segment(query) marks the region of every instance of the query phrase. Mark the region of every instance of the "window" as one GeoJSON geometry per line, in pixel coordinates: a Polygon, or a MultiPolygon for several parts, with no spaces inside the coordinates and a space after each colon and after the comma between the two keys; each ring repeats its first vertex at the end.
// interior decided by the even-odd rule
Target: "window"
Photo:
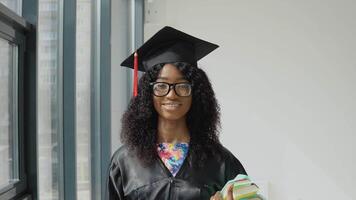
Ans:
{"type": "Polygon", "coordinates": [[[38,76],[37,87],[37,131],[38,139],[37,143],[38,147],[38,171],[42,173],[38,173],[38,190],[39,192],[38,199],[43,200],[55,200],[60,199],[60,190],[61,170],[60,166],[61,146],[61,120],[62,116],[61,111],[61,85],[60,81],[61,73],[60,59],[61,45],[58,35],[61,35],[61,13],[59,4],[59,0],[39,0],[38,21],[38,42],[37,40],[38,55],[37,59],[38,61],[37,72],[38,76]]]}
{"type": "Polygon", "coordinates": [[[76,139],[76,161],[77,175],[76,179],[77,191],[77,200],[91,200],[91,189],[92,185],[91,180],[91,135],[92,131],[91,124],[91,83],[93,82],[92,75],[92,34],[92,9],[93,7],[92,0],[77,0],[77,13],[76,36],[76,139]]]}
{"type": "Polygon", "coordinates": [[[100,59],[101,55],[109,55],[110,16],[108,11],[110,4],[110,0],[78,0],[74,1],[52,0],[0,0],[0,160],[0,200],[21,199],[57,200],[62,199],[104,199],[106,172],[110,156],[110,146],[109,142],[110,134],[110,59],[100,59]],[[36,25],[32,26],[25,19],[36,25]],[[100,38],[103,31],[104,38],[100,38]]]}
{"type": "Polygon", "coordinates": [[[38,51],[38,63],[37,70],[38,76],[37,87],[37,121],[38,169],[41,173],[38,174],[38,188],[40,200],[54,200],[59,199],[60,181],[60,153],[61,115],[60,106],[61,102],[60,75],[60,56],[59,52],[61,51],[59,38],[56,36],[61,34],[60,24],[61,22],[59,6],[59,1],[55,0],[39,0],[38,21],[38,39],[37,43],[38,51]]]}
{"type": "Polygon", "coordinates": [[[22,0],[0,0],[0,4],[1,3],[19,15],[23,14],[22,13],[22,0]]]}
{"type": "Polygon", "coordinates": [[[19,165],[18,167],[19,159],[17,153],[18,146],[17,135],[18,137],[17,128],[17,90],[16,85],[17,77],[16,79],[17,71],[17,47],[13,44],[6,40],[0,37],[0,100],[1,98],[0,105],[0,161],[1,165],[0,166],[0,189],[1,189],[19,180],[18,173],[19,175],[19,165]]]}
{"type": "Polygon", "coordinates": [[[27,183],[27,173],[25,170],[26,165],[24,156],[25,152],[24,150],[25,146],[24,141],[25,136],[23,118],[24,114],[19,110],[23,108],[23,89],[24,83],[22,74],[24,70],[23,61],[24,63],[24,50],[27,31],[29,31],[29,24],[21,17],[7,7],[8,6],[15,10],[17,3],[14,1],[0,1],[0,88],[0,174],[0,199],[10,199],[19,197],[24,195],[28,186],[27,183]],[[5,7],[3,3],[7,3],[5,7]]]}

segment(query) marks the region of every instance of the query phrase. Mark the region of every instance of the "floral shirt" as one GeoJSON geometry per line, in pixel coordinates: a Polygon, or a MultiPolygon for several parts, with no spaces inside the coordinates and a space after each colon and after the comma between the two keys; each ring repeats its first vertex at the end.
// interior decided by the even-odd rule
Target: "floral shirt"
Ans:
{"type": "Polygon", "coordinates": [[[183,163],[183,162],[187,155],[189,146],[188,143],[159,143],[158,145],[157,143],[157,148],[158,154],[161,159],[167,168],[171,173],[174,177],[176,175],[183,163]]]}

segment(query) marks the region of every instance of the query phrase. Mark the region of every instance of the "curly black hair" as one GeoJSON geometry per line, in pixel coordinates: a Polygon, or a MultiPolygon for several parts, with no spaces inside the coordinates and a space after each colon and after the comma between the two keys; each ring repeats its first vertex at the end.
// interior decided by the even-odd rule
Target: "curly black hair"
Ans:
{"type": "MultiPolygon", "coordinates": [[[[176,66],[182,73],[185,79],[189,81],[192,85],[192,102],[191,107],[187,114],[186,120],[190,135],[189,150],[189,154],[188,158],[192,165],[198,167],[202,167],[209,156],[221,155],[221,144],[219,140],[220,120],[220,109],[210,82],[205,72],[196,66],[181,62],[171,63],[176,66]]],[[[145,73],[140,79],[138,87],[138,95],[132,98],[127,109],[122,118],[122,125],[121,140],[123,144],[127,145],[129,149],[133,151],[143,163],[148,164],[152,163],[157,157],[156,145],[157,139],[157,133],[158,115],[153,105],[152,89],[149,83],[156,81],[158,74],[165,64],[158,64],[145,73]]]]}

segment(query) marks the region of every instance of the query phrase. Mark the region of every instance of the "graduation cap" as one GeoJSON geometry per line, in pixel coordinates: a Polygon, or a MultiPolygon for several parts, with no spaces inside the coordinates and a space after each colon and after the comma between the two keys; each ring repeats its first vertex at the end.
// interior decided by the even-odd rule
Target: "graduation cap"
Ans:
{"type": "Polygon", "coordinates": [[[167,25],[155,34],[140,47],[132,54],[121,63],[121,66],[132,68],[134,69],[134,96],[137,96],[137,71],[147,71],[157,64],[161,64],[179,62],[183,62],[191,64],[193,66],[197,66],[197,61],[204,57],[217,48],[218,48],[218,45],[205,41],[168,26],[167,25]]]}

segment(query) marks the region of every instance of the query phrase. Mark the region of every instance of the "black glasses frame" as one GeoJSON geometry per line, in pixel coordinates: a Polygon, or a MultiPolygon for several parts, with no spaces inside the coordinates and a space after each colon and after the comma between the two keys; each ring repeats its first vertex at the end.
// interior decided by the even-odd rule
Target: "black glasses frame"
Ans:
{"type": "Polygon", "coordinates": [[[193,84],[192,84],[188,82],[180,82],[171,84],[166,82],[151,82],[150,85],[152,88],[152,92],[154,96],[161,97],[168,95],[171,90],[172,86],[173,88],[173,89],[176,95],[180,97],[187,97],[191,96],[193,84]],[[153,86],[159,83],[163,83],[168,85],[169,87],[167,93],[163,95],[156,95],[153,90],[153,86]],[[190,94],[186,96],[182,96],[177,93],[176,89],[176,85],[178,85],[179,84],[185,84],[190,85],[191,88],[190,93],[190,94]]]}

